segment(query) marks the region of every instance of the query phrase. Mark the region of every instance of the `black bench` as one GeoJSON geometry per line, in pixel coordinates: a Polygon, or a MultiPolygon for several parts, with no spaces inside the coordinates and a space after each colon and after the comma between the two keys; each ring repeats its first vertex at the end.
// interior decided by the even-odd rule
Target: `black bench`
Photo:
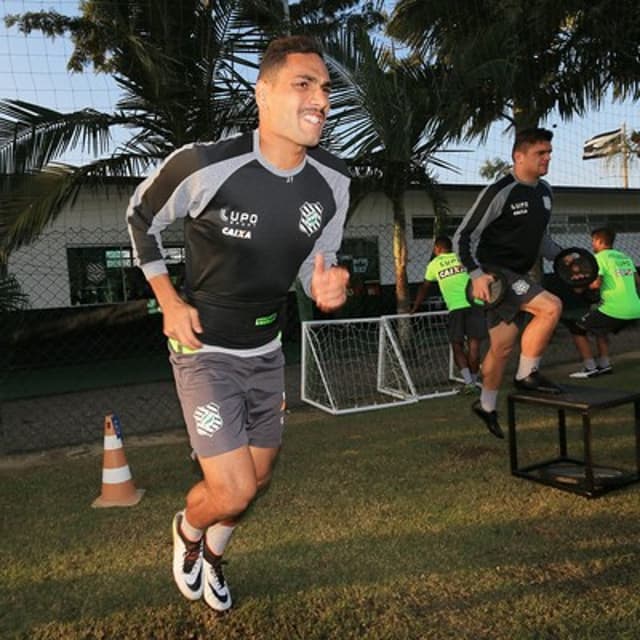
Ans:
{"type": "Polygon", "coordinates": [[[640,481],[640,393],[582,386],[563,385],[564,393],[555,395],[532,392],[513,392],[508,397],[508,416],[510,467],[513,475],[588,497],[596,497],[616,488],[640,481]],[[591,416],[598,411],[633,403],[634,411],[635,454],[635,470],[593,465],[591,416]],[[558,410],[558,424],[559,453],[558,457],[522,467],[518,465],[516,418],[516,407],[518,403],[542,406],[558,410]],[[569,457],[567,446],[566,415],[567,410],[582,415],[583,459],[569,457]]]}

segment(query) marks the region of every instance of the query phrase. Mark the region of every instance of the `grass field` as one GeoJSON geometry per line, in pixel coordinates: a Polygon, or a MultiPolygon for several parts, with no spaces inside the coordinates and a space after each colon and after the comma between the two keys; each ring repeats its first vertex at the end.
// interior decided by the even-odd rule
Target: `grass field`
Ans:
{"type": "MultiPolygon", "coordinates": [[[[2,511],[0,587],[0,638],[43,639],[216,639],[304,640],[337,639],[637,640],[640,635],[640,484],[591,500],[510,476],[506,442],[491,437],[469,412],[469,399],[457,396],[386,410],[335,418],[314,410],[294,410],[289,417],[285,443],[270,490],[255,505],[231,543],[226,570],[236,607],[220,618],[201,603],[189,603],[180,596],[171,579],[171,518],[195,478],[184,435],[125,439],[125,451],[137,486],[147,490],[142,502],[132,509],[92,510],[89,505],[100,492],[102,447],[60,451],[50,455],[1,460],[0,470],[0,507],[2,511]]],[[[594,418],[596,461],[627,465],[633,463],[632,413],[629,405],[594,418]]],[[[553,416],[533,409],[518,411],[523,461],[548,458],[556,446],[553,416]]],[[[637,359],[619,363],[615,375],[585,382],[585,386],[609,386],[636,391],[640,386],[637,359]]],[[[579,421],[569,416],[570,453],[579,443],[579,421]]]]}

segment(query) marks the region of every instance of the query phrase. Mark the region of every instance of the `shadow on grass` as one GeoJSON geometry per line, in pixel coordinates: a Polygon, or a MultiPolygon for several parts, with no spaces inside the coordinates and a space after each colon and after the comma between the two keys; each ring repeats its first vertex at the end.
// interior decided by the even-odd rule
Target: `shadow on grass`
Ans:
{"type": "MultiPolygon", "coordinates": [[[[227,571],[239,609],[248,601],[290,599],[336,595],[335,604],[349,599],[349,592],[366,592],[373,599],[406,590],[415,592],[413,599],[393,605],[404,615],[433,615],[439,611],[457,611],[459,616],[483,606],[503,608],[505,601],[557,597],[559,602],[580,599],[590,593],[638,583],[640,579],[640,554],[637,543],[639,529],[637,521],[630,516],[625,520],[613,511],[600,515],[540,517],[497,521],[491,524],[474,523],[432,532],[396,533],[383,530],[375,534],[358,534],[352,523],[339,539],[328,541],[292,541],[251,552],[231,552],[227,571]],[[597,543],[594,533],[611,532],[597,543]]],[[[25,630],[53,622],[72,623],[80,618],[99,619],[143,609],[159,611],[180,601],[189,609],[198,606],[183,602],[172,583],[170,565],[171,543],[154,544],[151,540],[135,540],[125,536],[106,545],[105,556],[112,556],[114,542],[128,559],[118,559],[116,570],[107,562],[100,572],[84,574],[83,561],[100,553],[99,540],[94,531],[82,548],[58,559],[68,565],[73,557],[73,577],[57,579],[53,561],[42,563],[49,567],[45,574],[35,572],[33,580],[22,580],[2,595],[5,631],[25,630]],[[146,556],[141,566],[137,557],[138,545],[155,545],[154,560],[146,556]]]]}

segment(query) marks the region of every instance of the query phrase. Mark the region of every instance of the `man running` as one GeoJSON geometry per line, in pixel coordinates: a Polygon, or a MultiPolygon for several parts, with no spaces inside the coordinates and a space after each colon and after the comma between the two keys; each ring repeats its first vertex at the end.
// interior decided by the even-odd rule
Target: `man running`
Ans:
{"type": "Polygon", "coordinates": [[[259,116],[258,130],[217,142],[189,144],[175,151],[135,191],[126,214],[135,255],[162,309],[176,386],[191,443],[205,477],[188,491],[185,507],[173,519],[173,575],[179,589],[188,600],[203,599],[214,610],[223,611],[231,607],[231,595],[222,570],[222,555],[239,519],[267,483],[281,444],[284,415],[284,364],[280,335],[287,292],[297,275],[321,311],[332,311],[345,303],[348,273],[335,265],[348,206],[349,175],[345,163],[317,146],[329,108],[330,78],[319,46],[309,37],[293,36],[272,41],[261,62],[255,93],[259,116]],[[181,298],[168,277],[159,233],[178,217],[184,220],[186,260],[185,299],[181,298]]]}
{"type": "Polygon", "coordinates": [[[552,192],[548,183],[541,179],[548,171],[552,150],[552,131],[540,128],[532,128],[517,132],[512,150],[513,168],[511,172],[483,190],[455,233],[454,248],[471,277],[474,297],[488,301],[491,271],[499,270],[506,276],[508,284],[505,297],[499,305],[486,312],[490,339],[490,347],[482,363],[482,390],[480,399],[473,403],[472,409],[495,437],[504,438],[496,410],[498,392],[507,362],[527,313],[531,316],[521,335],[521,352],[514,382],[517,389],[559,394],[559,387],[541,375],[538,369],[543,354],[561,315],[562,307],[560,299],[544,289],[528,275],[541,253],[546,258],[552,260],[562,249],[546,234],[552,207],[552,192]]]}

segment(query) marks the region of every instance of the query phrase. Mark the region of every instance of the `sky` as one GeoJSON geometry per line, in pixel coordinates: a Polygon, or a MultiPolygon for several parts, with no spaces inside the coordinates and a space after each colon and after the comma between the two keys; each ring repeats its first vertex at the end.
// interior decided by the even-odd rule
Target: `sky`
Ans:
{"type": "MultiPolygon", "coordinates": [[[[111,111],[119,98],[118,88],[108,76],[87,71],[73,74],[66,71],[66,63],[72,51],[71,43],[63,39],[52,41],[35,32],[28,36],[21,35],[16,28],[7,29],[2,21],[0,25],[0,98],[18,99],[63,111],[73,111],[88,107],[101,111],[111,111]]],[[[544,125],[554,131],[554,152],[548,179],[555,186],[623,187],[622,164],[619,160],[610,162],[601,159],[585,161],[581,159],[583,144],[589,137],[624,126],[628,129],[640,129],[640,105],[631,102],[617,103],[611,101],[599,110],[589,112],[584,118],[577,118],[568,123],[552,116],[544,125]]],[[[485,142],[459,146],[460,153],[441,155],[443,159],[456,165],[460,172],[439,171],[436,178],[443,183],[483,184],[485,180],[479,175],[479,169],[487,159],[499,158],[510,160],[511,136],[504,133],[505,125],[499,123],[493,126],[485,142]]],[[[0,15],[55,9],[68,16],[77,10],[78,0],[1,0],[0,15]]],[[[636,159],[628,167],[629,187],[640,188],[640,159],[636,159]]],[[[85,159],[80,153],[69,155],[69,162],[80,163],[85,159]]]]}

